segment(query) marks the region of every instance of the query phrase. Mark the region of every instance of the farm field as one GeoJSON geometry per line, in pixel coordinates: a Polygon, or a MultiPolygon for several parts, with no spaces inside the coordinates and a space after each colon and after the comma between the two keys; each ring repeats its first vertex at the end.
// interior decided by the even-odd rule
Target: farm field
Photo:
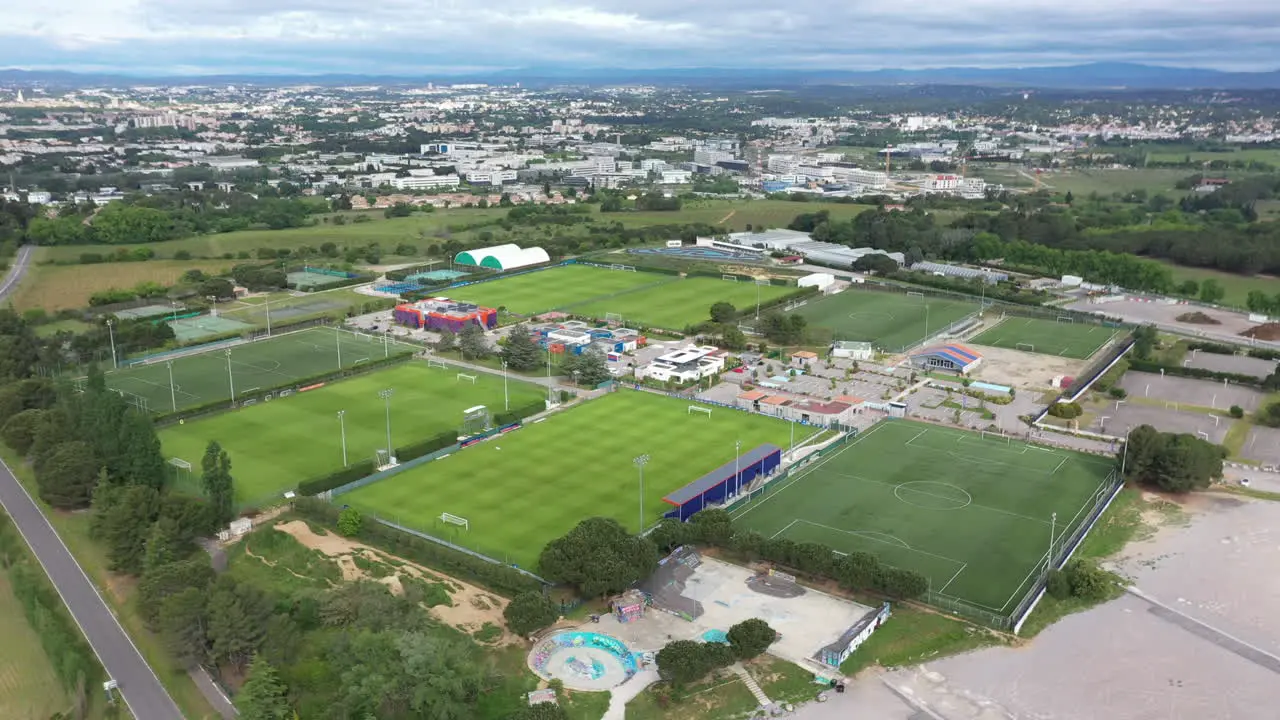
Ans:
{"type": "Polygon", "coordinates": [[[489,281],[445,291],[451,299],[477,303],[493,307],[504,307],[509,311],[525,315],[531,315],[555,309],[562,309],[598,298],[677,281],[674,276],[651,273],[609,270],[587,266],[568,265],[489,281]]]}
{"type": "Polygon", "coordinates": [[[388,355],[412,353],[413,348],[402,345],[384,345],[382,339],[335,328],[314,328],[233,346],[228,351],[216,350],[173,358],[171,362],[173,383],[171,388],[169,363],[161,362],[127,367],[106,374],[106,386],[137,398],[134,402],[153,412],[165,413],[223,400],[231,397],[232,385],[237,399],[255,398],[255,392],[326,372],[346,368],[388,355]]]}
{"type": "MultiPolygon", "coordinates": [[[[1176,182],[1192,174],[1190,170],[1146,168],[1142,169],[1082,169],[1042,173],[1041,178],[1041,188],[1057,194],[1064,194],[1070,190],[1077,199],[1084,200],[1092,191],[1108,198],[1114,193],[1126,193],[1141,189],[1151,195],[1162,193],[1174,198],[1179,197],[1186,192],[1175,188],[1176,182]]],[[[1023,169],[1002,167],[980,168],[975,166],[973,171],[991,183],[1000,183],[1010,187],[1025,189],[1034,187],[1034,173],[1023,169]]]]}
{"type": "Polygon", "coordinates": [[[818,343],[825,343],[833,340],[869,341],[887,352],[902,352],[953,323],[979,310],[979,302],[883,291],[861,290],[852,287],[838,294],[810,302],[797,310],[810,323],[810,333],[818,343]]]}
{"type": "MultiPolygon", "coordinates": [[[[35,632],[27,622],[21,606],[13,594],[6,570],[0,568],[0,646],[5,650],[0,655],[0,717],[33,720],[47,718],[59,712],[67,712],[71,705],[35,632]]],[[[41,572],[37,565],[33,571],[41,572]]]]}
{"type": "Polygon", "coordinates": [[[1014,316],[1005,319],[968,340],[971,344],[1025,351],[1077,359],[1086,359],[1092,356],[1120,332],[1117,328],[1105,327],[1099,324],[1018,317],[1014,316]]]}
{"type": "MultiPolygon", "coordinates": [[[[533,567],[543,547],[588,516],[612,517],[633,532],[637,527],[639,508],[638,473],[632,459],[644,453],[651,457],[644,470],[645,524],[655,522],[670,508],[661,498],[735,458],[735,441],[739,441],[743,453],[767,441],[786,448],[792,429],[783,421],[725,408],[714,408],[711,416],[688,413],[689,402],[648,393],[624,390],[612,393],[462,451],[340,496],[340,502],[409,527],[417,528],[522,567],[533,567]],[[469,529],[440,523],[437,519],[444,511],[468,519],[469,529]]],[[[807,426],[796,426],[796,443],[814,430],[807,426]]]]}
{"type": "MultiPolygon", "coordinates": [[[[20,283],[12,298],[13,306],[19,310],[39,308],[52,312],[57,310],[82,308],[88,305],[90,296],[97,292],[113,289],[130,289],[142,283],[151,282],[169,285],[177,281],[187,270],[199,269],[212,274],[219,274],[228,270],[232,263],[221,260],[211,261],[193,260],[181,261],[153,260],[144,262],[101,263],[86,265],[33,265],[20,283]]],[[[76,248],[77,253],[91,248],[82,246],[76,248]]]]}
{"type": "Polygon", "coordinates": [[[608,313],[620,313],[625,323],[676,330],[710,320],[710,306],[718,302],[727,302],[742,310],[754,307],[757,300],[765,302],[794,291],[795,287],[766,285],[704,277],[691,277],[660,285],[640,289],[609,298],[571,306],[572,313],[604,318],[608,313]]]}
{"type": "Polygon", "coordinates": [[[1187,280],[1194,280],[1199,283],[1209,279],[1218,280],[1226,294],[1219,304],[1243,309],[1246,305],[1248,295],[1250,291],[1258,290],[1273,296],[1280,291],[1280,277],[1254,276],[1246,276],[1205,268],[1196,268],[1165,263],[1172,272],[1175,284],[1187,280]]]}
{"type": "Polygon", "coordinates": [[[733,511],[736,524],[769,537],[783,537],[796,542],[817,542],[840,552],[872,552],[885,564],[921,572],[929,579],[932,592],[960,600],[1000,615],[1010,613],[1033,585],[1036,573],[1042,571],[1051,536],[1059,543],[1082,523],[1113,467],[1113,462],[1093,456],[1033,446],[999,437],[907,421],[886,420],[772,490],[733,511]]]}
{"type": "MultiPolygon", "coordinates": [[[[374,458],[375,451],[386,447],[386,408],[378,393],[385,388],[394,389],[389,406],[392,447],[400,447],[462,425],[463,409],[485,404],[493,413],[504,411],[503,378],[484,373],[473,373],[475,383],[457,377],[457,368],[428,367],[424,362],[413,361],[390,369],[329,384],[325,387],[162,429],[159,434],[165,456],[186,459],[197,471],[208,441],[217,440],[231,456],[237,501],[248,504],[276,497],[304,480],[343,468],[342,431],[345,424],[347,459],[352,462],[374,458]],[[341,426],[336,413],[346,411],[341,426]]],[[[512,379],[508,381],[507,390],[511,407],[522,406],[546,397],[542,387],[512,379]]]]}

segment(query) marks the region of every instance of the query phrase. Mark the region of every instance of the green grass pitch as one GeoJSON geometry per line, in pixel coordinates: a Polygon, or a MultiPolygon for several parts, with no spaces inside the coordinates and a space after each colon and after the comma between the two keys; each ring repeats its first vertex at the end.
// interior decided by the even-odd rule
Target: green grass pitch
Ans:
{"type": "MultiPolygon", "coordinates": [[[[409,527],[414,527],[523,567],[532,567],[544,546],[590,516],[613,517],[632,531],[637,528],[639,512],[638,471],[632,459],[644,453],[651,457],[644,471],[646,521],[652,524],[671,508],[661,498],[733,459],[737,440],[743,453],[767,441],[786,448],[792,429],[783,421],[727,408],[714,407],[711,416],[686,411],[691,402],[624,389],[554,415],[544,420],[341,496],[335,500],[409,527]],[[441,524],[437,519],[443,511],[467,518],[469,529],[441,524]]],[[[796,426],[795,442],[815,431],[810,426],[796,426]]]]}
{"type": "Polygon", "coordinates": [[[659,274],[611,270],[581,265],[567,265],[444,291],[452,299],[494,307],[503,307],[512,312],[528,315],[564,308],[605,296],[672,282],[678,278],[659,274]]]}
{"type": "Polygon", "coordinates": [[[797,311],[809,321],[812,336],[823,342],[834,340],[868,341],[886,352],[902,352],[979,309],[977,302],[883,291],[860,290],[852,287],[843,292],[809,303],[797,311]]]}
{"type": "MultiPolygon", "coordinates": [[[[457,378],[457,368],[430,367],[416,360],[400,366],[330,384],[325,387],[162,429],[159,433],[164,454],[191,462],[196,476],[208,441],[217,440],[230,455],[237,500],[242,503],[260,503],[277,497],[303,480],[342,468],[341,429],[336,413],[343,409],[349,463],[373,458],[376,450],[386,447],[385,405],[377,392],[392,387],[391,414],[392,445],[398,447],[462,425],[462,411],[476,405],[486,405],[494,414],[504,409],[503,382],[501,376],[467,371],[476,377],[475,383],[457,378]]],[[[546,397],[544,388],[509,378],[507,387],[511,408],[546,397]]]]}
{"type": "Polygon", "coordinates": [[[733,281],[703,277],[693,277],[653,287],[640,289],[610,298],[573,306],[571,310],[575,313],[603,318],[608,313],[621,313],[624,323],[678,330],[710,320],[710,307],[717,302],[727,302],[744,312],[752,310],[758,299],[762,303],[794,291],[794,287],[766,285],[757,285],[753,282],[733,281]]]}
{"type": "Polygon", "coordinates": [[[965,431],[907,421],[887,420],[871,428],[846,446],[751,502],[734,509],[735,523],[769,537],[784,537],[797,542],[817,542],[841,552],[864,551],[874,553],[886,564],[921,572],[929,578],[932,590],[999,613],[1010,613],[1031,586],[1048,549],[1051,533],[1060,539],[1082,522],[1114,464],[1094,456],[1033,446],[965,431]]]}
{"type": "Polygon", "coordinates": [[[1120,332],[1117,328],[1106,327],[1099,324],[1016,317],[1008,317],[969,340],[972,344],[1027,351],[1076,359],[1085,359],[1092,356],[1120,332]]]}
{"type": "MultiPolygon", "coordinates": [[[[339,353],[344,368],[385,356],[410,354],[413,348],[393,343],[384,347],[382,339],[333,328],[314,328],[234,346],[230,348],[230,364],[237,398],[253,397],[253,390],[280,386],[295,380],[339,369],[339,353]]],[[[169,369],[164,361],[134,366],[107,373],[105,379],[109,388],[145,398],[149,411],[162,413],[197,406],[230,398],[227,355],[221,348],[202,353],[174,358],[172,362],[173,390],[171,394],[169,369]]]]}

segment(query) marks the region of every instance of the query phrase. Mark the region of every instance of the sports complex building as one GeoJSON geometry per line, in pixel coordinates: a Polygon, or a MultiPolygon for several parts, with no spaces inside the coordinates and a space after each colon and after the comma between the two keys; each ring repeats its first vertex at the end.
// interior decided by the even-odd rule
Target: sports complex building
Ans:
{"type": "Polygon", "coordinates": [[[455,264],[484,267],[500,271],[509,271],[549,262],[550,258],[547,252],[541,247],[521,248],[513,243],[464,251],[457,254],[454,260],[455,264]]]}
{"type": "Polygon", "coordinates": [[[776,445],[765,443],[715,469],[689,484],[667,495],[663,500],[676,508],[666,513],[665,517],[687,521],[695,514],[708,506],[720,504],[748,490],[756,479],[771,475],[780,466],[782,450],[776,445]]]}
{"type": "Polygon", "coordinates": [[[498,310],[473,304],[452,301],[447,298],[432,298],[399,305],[394,309],[393,318],[396,323],[417,329],[438,330],[448,330],[455,333],[460,332],[469,324],[476,324],[487,330],[495,328],[498,323],[498,310]]]}
{"type": "Polygon", "coordinates": [[[979,367],[983,359],[981,354],[965,346],[956,344],[949,344],[924,349],[910,355],[910,361],[913,366],[926,370],[938,370],[965,375],[970,373],[979,367]]]}

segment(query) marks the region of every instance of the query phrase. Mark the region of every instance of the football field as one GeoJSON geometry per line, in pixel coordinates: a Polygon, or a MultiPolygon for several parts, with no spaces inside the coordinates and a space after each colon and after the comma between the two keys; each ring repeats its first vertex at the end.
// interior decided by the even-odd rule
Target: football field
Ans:
{"type": "MultiPolygon", "coordinates": [[[[429,367],[423,362],[415,360],[389,369],[329,384],[324,387],[163,428],[159,431],[164,457],[181,459],[193,464],[193,475],[199,475],[202,455],[211,439],[219,442],[230,456],[237,502],[257,503],[275,499],[301,481],[343,468],[343,430],[349,463],[372,459],[376,450],[386,448],[388,407],[378,393],[390,387],[390,426],[392,447],[401,447],[462,425],[463,409],[485,404],[493,414],[504,411],[503,379],[487,373],[470,372],[476,382],[458,378],[457,368],[429,367]],[[341,423],[337,412],[346,411],[341,423]]],[[[507,393],[512,408],[545,398],[544,388],[508,378],[507,393]]]]}
{"type": "Polygon", "coordinates": [[[872,342],[877,348],[890,353],[902,352],[978,310],[979,302],[909,293],[859,289],[853,286],[839,293],[808,303],[797,310],[809,323],[815,342],[826,343],[836,340],[872,342]]]}
{"type": "MultiPolygon", "coordinates": [[[[765,442],[787,448],[792,432],[788,422],[727,408],[713,407],[711,415],[687,412],[691,402],[644,392],[620,390],[460,451],[335,498],[335,502],[347,504],[405,526],[415,528],[522,567],[533,567],[543,547],[589,516],[613,517],[632,532],[638,527],[640,508],[639,471],[633,459],[644,454],[650,458],[644,468],[644,513],[647,526],[671,509],[661,498],[735,458],[735,442],[740,441],[742,454],[765,442]],[[439,522],[442,512],[467,519],[467,529],[439,522]]],[[[815,428],[796,425],[795,442],[807,437],[815,428]]]]}
{"type": "Polygon", "coordinates": [[[611,270],[583,265],[567,265],[474,284],[440,292],[451,299],[475,303],[494,308],[504,307],[509,311],[525,315],[531,315],[553,310],[563,310],[573,305],[616,294],[676,281],[676,276],[630,271],[611,270]]]}
{"type": "Polygon", "coordinates": [[[823,544],[839,552],[871,552],[886,564],[919,572],[928,578],[932,592],[977,606],[999,616],[1011,613],[1041,574],[1052,536],[1058,554],[1064,539],[1084,523],[1104,488],[1115,463],[1105,458],[1030,445],[1010,438],[900,420],[884,420],[847,444],[734,511],[735,524],[770,537],[823,544]]]}
{"type": "Polygon", "coordinates": [[[335,327],[306,329],[234,346],[142,365],[135,365],[107,373],[104,380],[109,388],[137,397],[148,411],[160,414],[229,399],[233,386],[238,399],[301,379],[389,356],[410,354],[414,348],[393,343],[384,345],[382,337],[359,334],[335,327]]]}
{"type": "Polygon", "coordinates": [[[1059,356],[1076,359],[1088,359],[1122,331],[1118,328],[1108,327],[1095,323],[1078,322],[1066,317],[1056,320],[1018,317],[1006,317],[968,341],[974,344],[1059,356]]]}
{"type": "Polygon", "coordinates": [[[621,314],[623,324],[657,327],[679,331],[690,325],[696,325],[710,319],[710,307],[717,302],[728,302],[743,312],[752,311],[758,299],[762,303],[797,290],[789,286],[761,285],[740,280],[734,281],[705,277],[695,277],[637,290],[602,300],[571,306],[570,312],[604,319],[608,313],[621,314]]]}

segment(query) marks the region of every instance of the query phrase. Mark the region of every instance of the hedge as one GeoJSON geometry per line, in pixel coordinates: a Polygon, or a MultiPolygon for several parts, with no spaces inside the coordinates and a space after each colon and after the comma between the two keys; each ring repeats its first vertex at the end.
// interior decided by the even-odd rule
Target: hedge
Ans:
{"type": "MultiPolygon", "coordinates": [[[[798,299],[819,294],[821,292],[819,288],[815,287],[806,287],[802,288],[798,288],[794,291],[761,303],[758,309],[762,312],[784,305],[798,299]]],[[[744,318],[749,314],[755,315],[756,309],[753,307],[740,310],[739,317],[744,318]]]]}
{"type": "Polygon", "coordinates": [[[1129,361],[1130,369],[1143,372],[1156,373],[1162,372],[1167,375],[1195,378],[1200,379],[1223,380],[1236,384],[1256,387],[1262,385],[1262,379],[1254,376],[1237,373],[1220,372],[1201,368],[1184,367],[1179,365],[1167,365],[1152,361],[1133,358],[1129,361]]]}
{"type": "MultiPolygon", "coordinates": [[[[512,597],[523,592],[542,591],[543,585],[539,581],[508,566],[486,561],[474,556],[387,526],[375,521],[363,522],[355,538],[398,556],[460,579],[474,582],[499,594],[512,597]]],[[[340,507],[314,498],[301,498],[294,502],[294,510],[305,518],[336,532],[340,507]]]]}
{"type": "Polygon", "coordinates": [[[402,463],[448,447],[458,442],[458,436],[456,431],[450,430],[411,444],[396,448],[395,453],[397,460],[402,463]]]}
{"type": "Polygon", "coordinates": [[[1188,350],[1199,351],[1215,354],[1230,355],[1234,355],[1237,349],[1231,346],[1217,343],[1198,341],[1194,341],[1187,344],[1188,350]]]}
{"type": "Polygon", "coordinates": [[[493,416],[493,424],[499,427],[517,423],[526,418],[544,411],[546,407],[545,401],[539,400],[530,403],[525,406],[518,407],[509,411],[498,413],[493,416]]]}
{"type": "Polygon", "coordinates": [[[1265,360],[1275,360],[1280,361],[1280,351],[1272,350],[1261,348],[1252,348],[1247,351],[1248,356],[1265,360]]]}
{"type": "Polygon", "coordinates": [[[308,479],[300,482],[297,488],[297,494],[304,496],[312,496],[364,478],[377,472],[377,467],[372,459],[367,459],[355,463],[329,474],[308,479]]]}
{"type": "MultiPolygon", "coordinates": [[[[409,353],[396,356],[377,359],[347,368],[299,378],[286,383],[259,389],[264,394],[271,392],[361,375],[396,364],[407,362],[410,358],[409,353]]],[[[228,409],[234,406],[229,398],[154,416],[153,421],[158,427],[184,419],[228,409]]]]}

